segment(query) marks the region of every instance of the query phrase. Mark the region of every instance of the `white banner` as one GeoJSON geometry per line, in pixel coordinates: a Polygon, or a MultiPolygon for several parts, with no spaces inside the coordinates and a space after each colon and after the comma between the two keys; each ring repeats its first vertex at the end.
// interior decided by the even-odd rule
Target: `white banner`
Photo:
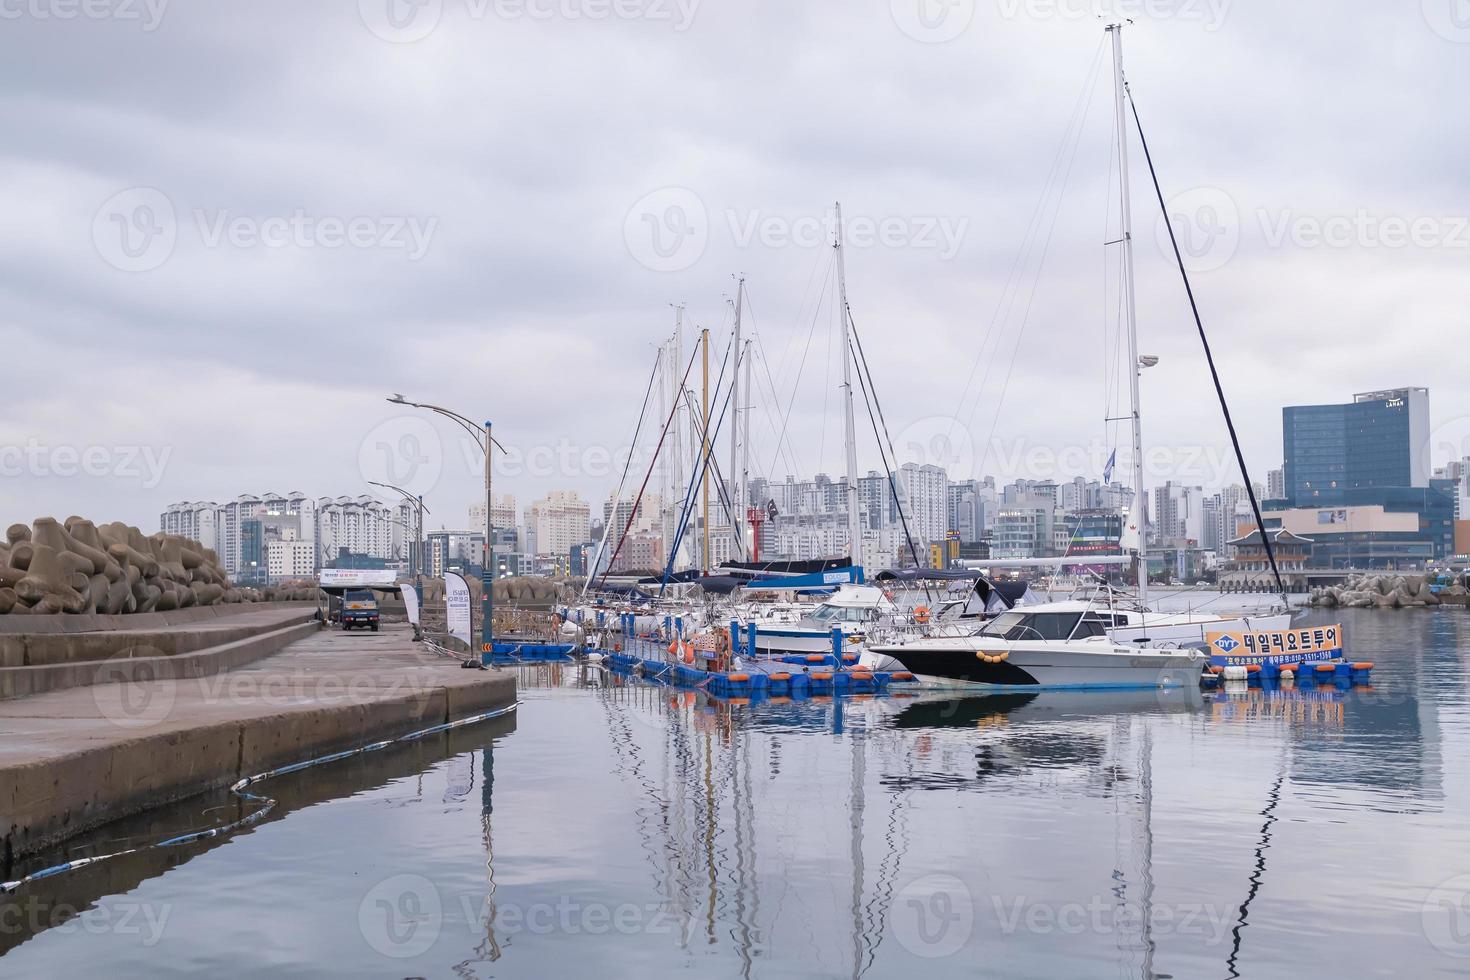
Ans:
{"type": "Polygon", "coordinates": [[[1120,539],[1120,550],[1136,552],[1142,550],[1145,531],[1144,526],[1145,517],[1144,498],[1142,491],[1136,491],[1133,503],[1126,518],[1120,539]]]}
{"type": "Polygon", "coordinates": [[[447,630],[449,634],[460,639],[468,645],[471,643],[472,624],[471,617],[471,598],[468,584],[461,574],[453,572],[445,572],[445,594],[447,630]]]}
{"type": "Polygon", "coordinates": [[[391,587],[396,583],[397,573],[391,569],[385,570],[333,569],[325,568],[318,573],[318,582],[323,587],[391,587]]]}
{"type": "Polygon", "coordinates": [[[419,597],[414,586],[404,583],[399,586],[406,610],[407,618],[411,624],[416,626],[420,624],[419,605],[419,597]]]}

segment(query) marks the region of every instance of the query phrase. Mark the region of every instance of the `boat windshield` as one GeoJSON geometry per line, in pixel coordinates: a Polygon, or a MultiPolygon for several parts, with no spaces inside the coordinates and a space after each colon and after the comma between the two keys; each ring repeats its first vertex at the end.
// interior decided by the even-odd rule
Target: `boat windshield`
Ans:
{"type": "Polygon", "coordinates": [[[1010,640],[1063,640],[1071,637],[1082,614],[1077,612],[1044,612],[1026,613],[1011,611],[997,617],[982,628],[979,634],[1010,640]]]}
{"type": "Polygon", "coordinates": [[[871,620],[875,614],[875,610],[862,608],[846,607],[824,604],[819,606],[809,614],[808,619],[820,622],[865,622],[871,620]]]}

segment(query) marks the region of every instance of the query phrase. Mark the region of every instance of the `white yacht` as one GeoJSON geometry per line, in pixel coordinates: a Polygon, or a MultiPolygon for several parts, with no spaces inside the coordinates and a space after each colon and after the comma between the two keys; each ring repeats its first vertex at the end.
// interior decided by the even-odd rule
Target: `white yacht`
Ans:
{"type": "Polygon", "coordinates": [[[775,656],[830,653],[833,645],[832,632],[836,627],[842,631],[845,648],[862,642],[870,631],[883,621],[892,619],[897,610],[882,588],[868,585],[843,585],[818,605],[793,623],[758,621],[756,649],[760,656],[775,656]]]}
{"type": "Polygon", "coordinates": [[[944,689],[1063,688],[1137,688],[1197,684],[1208,657],[1203,643],[1206,631],[1264,630],[1281,629],[1290,622],[1290,614],[1247,617],[1208,616],[1197,613],[1160,613],[1078,600],[1023,606],[1002,613],[968,636],[916,636],[908,642],[870,645],[869,653],[876,658],[890,658],[915,675],[921,686],[944,689]]]}

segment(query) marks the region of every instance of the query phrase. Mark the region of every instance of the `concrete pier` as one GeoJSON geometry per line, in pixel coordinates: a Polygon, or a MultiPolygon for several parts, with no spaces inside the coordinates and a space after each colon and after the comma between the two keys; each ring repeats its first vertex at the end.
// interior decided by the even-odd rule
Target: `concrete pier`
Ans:
{"type": "Polygon", "coordinates": [[[104,681],[0,702],[0,826],[7,861],[40,850],[109,821],[232,783],[243,776],[468,716],[512,702],[516,683],[511,672],[464,670],[457,661],[423,650],[406,626],[387,626],[379,633],[315,630],[312,623],[287,627],[303,633],[281,651],[248,664],[207,674],[104,681]]]}
{"type": "Polygon", "coordinates": [[[248,606],[199,607],[166,613],[113,617],[108,616],[0,617],[0,700],[116,680],[197,677],[227,670],[274,653],[295,640],[315,632],[316,603],[271,603],[248,606]]]}

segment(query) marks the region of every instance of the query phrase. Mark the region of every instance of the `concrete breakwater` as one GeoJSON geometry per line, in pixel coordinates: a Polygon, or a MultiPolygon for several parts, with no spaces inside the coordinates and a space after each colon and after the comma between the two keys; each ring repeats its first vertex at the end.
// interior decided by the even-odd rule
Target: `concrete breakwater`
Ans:
{"type": "Polygon", "coordinates": [[[137,528],[118,522],[100,525],[73,515],[63,523],[49,517],[37,518],[30,526],[20,523],[10,525],[0,546],[0,615],[119,614],[159,612],[225,603],[240,603],[274,599],[311,599],[317,591],[304,585],[264,590],[236,588],[226,575],[215,552],[190,539],[162,533],[146,536],[137,528]]]}
{"type": "Polygon", "coordinates": [[[0,701],[0,826],[7,865],[113,820],[232,783],[245,775],[468,717],[515,701],[515,676],[509,672],[462,670],[458,661],[433,654],[412,641],[408,629],[394,626],[372,635],[320,629],[310,622],[289,628],[299,632],[285,649],[251,663],[206,675],[123,679],[0,701]]]}
{"type": "Polygon", "coordinates": [[[1313,589],[1309,594],[1308,603],[1315,606],[1357,608],[1399,608],[1437,606],[1443,603],[1442,595],[1451,601],[1464,599],[1468,593],[1464,576],[1460,576],[1439,595],[1433,591],[1424,575],[1365,574],[1348,579],[1343,585],[1313,589]]]}

